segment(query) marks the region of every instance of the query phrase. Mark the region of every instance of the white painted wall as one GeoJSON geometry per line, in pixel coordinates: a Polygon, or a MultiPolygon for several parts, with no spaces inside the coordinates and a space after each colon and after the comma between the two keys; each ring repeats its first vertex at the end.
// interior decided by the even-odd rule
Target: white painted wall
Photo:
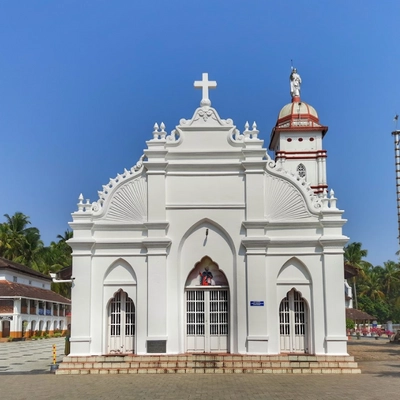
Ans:
{"type": "Polygon", "coordinates": [[[123,289],[136,305],[136,353],[145,355],[147,340],[166,340],[168,354],[185,352],[185,283],[194,266],[205,256],[210,257],[225,275],[229,284],[230,304],[230,327],[229,350],[234,353],[280,354],[279,327],[279,306],[286,293],[294,288],[301,293],[308,306],[308,349],[311,354],[346,354],[343,285],[343,246],[348,239],[342,235],[342,212],[336,208],[335,199],[319,198],[297,176],[278,168],[268,156],[256,129],[239,132],[230,120],[221,120],[214,108],[203,106],[196,110],[192,120],[183,120],[168,137],[156,130],[145,151],[146,160],[111,180],[93,204],[81,200],[70,224],[75,234],[69,243],[73,249],[73,274],[76,278],[72,290],[72,322],[71,355],[87,355],[104,354],[107,348],[109,301],[118,290],[123,289]],[[264,306],[254,307],[249,305],[253,301],[264,301],[264,306]]]}

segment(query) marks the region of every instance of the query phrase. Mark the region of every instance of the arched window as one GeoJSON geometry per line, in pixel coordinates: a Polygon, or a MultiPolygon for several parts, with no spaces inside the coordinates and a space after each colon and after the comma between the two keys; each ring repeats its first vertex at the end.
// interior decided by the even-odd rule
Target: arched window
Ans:
{"type": "Polygon", "coordinates": [[[305,178],[306,176],[306,167],[302,163],[297,166],[297,172],[298,174],[301,178],[305,178]]]}

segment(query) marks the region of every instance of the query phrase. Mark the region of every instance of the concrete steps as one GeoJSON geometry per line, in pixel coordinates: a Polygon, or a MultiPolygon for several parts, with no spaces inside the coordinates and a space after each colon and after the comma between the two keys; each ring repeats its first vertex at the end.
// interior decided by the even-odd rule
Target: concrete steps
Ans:
{"type": "Polygon", "coordinates": [[[343,373],[362,373],[352,356],[322,356],[300,355],[249,355],[227,354],[181,354],[179,355],[147,355],[143,356],[129,355],[117,355],[78,357],[65,357],[56,372],[57,375],[66,374],[133,374],[188,373],[211,374],[219,373],[223,374],[242,373],[256,373],[269,374],[273,373],[308,374],[343,373]]]}

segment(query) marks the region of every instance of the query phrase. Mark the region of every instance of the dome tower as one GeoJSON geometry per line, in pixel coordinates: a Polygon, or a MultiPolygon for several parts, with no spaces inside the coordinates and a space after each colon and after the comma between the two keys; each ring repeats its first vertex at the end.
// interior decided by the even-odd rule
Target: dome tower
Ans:
{"type": "Polygon", "coordinates": [[[328,187],[326,177],[326,161],[327,153],[322,146],[322,140],[329,127],[320,124],[318,115],[315,108],[301,100],[300,95],[301,78],[294,67],[290,76],[290,83],[292,102],[284,106],[279,113],[277,122],[271,133],[269,149],[275,153],[275,160],[278,166],[303,178],[309,183],[316,194],[322,194],[324,190],[328,187]]]}

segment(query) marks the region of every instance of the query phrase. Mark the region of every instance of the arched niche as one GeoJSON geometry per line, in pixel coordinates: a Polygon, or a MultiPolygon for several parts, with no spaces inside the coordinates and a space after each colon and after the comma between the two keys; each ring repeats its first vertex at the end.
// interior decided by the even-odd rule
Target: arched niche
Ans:
{"type": "Polygon", "coordinates": [[[104,281],[104,285],[119,285],[123,284],[136,285],[137,281],[136,279],[136,275],[132,267],[126,261],[122,259],[118,259],[108,268],[105,274],[104,281]]]}
{"type": "Polygon", "coordinates": [[[191,226],[183,236],[178,249],[180,278],[183,285],[186,282],[199,261],[203,259],[206,255],[212,260],[218,261],[218,266],[215,270],[218,276],[217,270],[224,271],[227,282],[233,282],[235,274],[236,266],[235,247],[231,237],[225,229],[214,221],[204,218],[191,226]]]}
{"type": "Polygon", "coordinates": [[[311,275],[307,267],[297,257],[291,257],[281,268],[277,277],[277,296],[278,304],[286,297],[288,292],[293,289],[301,293],[302,298],[307,302],[308,306],[311,306],[311,292],[312,282],[311,275]]]}
{"type": "Polygon", "coordinates": [[[308,269],[300,260],[295,257],[293,257],[284,264],[281,268],[278,274],[277,281],[278,284],[292,284],[309,285],[312,283],[311,276],[308,269]]]}
{"type": "Polygon", "coordinates": [[[204,256],[201,260],[196,263],[194,267],[189,274],[186,281],[185,286],[186,288],[191,287],[221,286],[226,287],[228,286],[228,282],[226,277],[223,271],[219,269],[218,264],[213,261],[210,257],[204,256]]]}
{"type": "Polygon", "coordinates": [[[112,263],[107,270],[104,276],[103,285],[103,340],[102,347],[104,354],[108,353],[108,348],[109,344],[108,340],[109,316],[109,306],[118,293],[125,295],[127,299],[132,300],[135,310],[137,309],[137,283],[136,274],[132,266],[128,262],[121,258],[119,258],[112,263]]]}

